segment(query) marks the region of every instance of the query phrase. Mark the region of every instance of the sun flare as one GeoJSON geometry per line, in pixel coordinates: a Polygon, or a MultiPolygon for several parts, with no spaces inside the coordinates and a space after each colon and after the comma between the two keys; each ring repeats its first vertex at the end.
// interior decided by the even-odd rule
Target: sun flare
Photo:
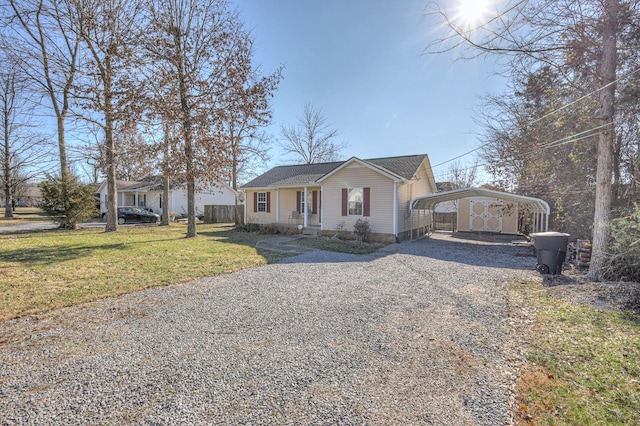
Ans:
{"type": "Polygon", "coordinates": [[[467,29],[473,29],[484,24],[490,12],[489,4],[490,0],[457,0],[456,13],[456,19],[461,25],[463,27],[467,29]]]}

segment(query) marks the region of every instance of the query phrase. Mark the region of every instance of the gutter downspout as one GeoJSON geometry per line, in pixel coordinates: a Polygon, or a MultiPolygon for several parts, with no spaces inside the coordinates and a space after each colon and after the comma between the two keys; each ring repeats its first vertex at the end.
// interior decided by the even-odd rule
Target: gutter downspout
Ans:
{"type": "Polygon", "coordinates": [[[280,223],[281,212],[280,211],[280,189],[278,188],[276,188],[276,223],[280,223]]]}
{"type": "Polygon", "coordinates": [[[398,241],[398,184],[394,182],[393,204],[394,208],[393,213],[393,232],[397,243],[398,241]]]}
{"type": "Polygon", "coordinates": [[[322,184],[320,187],[320,205],[319,214],[320,214],[319,218],[320,230],[322,231],[324,228],[322,223],[323,223],[324,214],[323,209],[324,211],[324,202],[323,197],[324,199],[324,192],[322,184]]]}

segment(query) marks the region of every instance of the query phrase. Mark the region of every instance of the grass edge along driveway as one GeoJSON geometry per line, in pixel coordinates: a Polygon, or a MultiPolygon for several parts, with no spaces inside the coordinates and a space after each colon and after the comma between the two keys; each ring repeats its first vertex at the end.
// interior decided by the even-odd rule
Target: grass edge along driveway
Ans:
{"type": "Polygon", "coordinates": [[[271,237],[236,231],[230,224],[214,225],[198,225],[198,238],[185,238],[185,226],[121,228],[117,233],[91,229],[72,231],[58,230],[10,234],[0,234],[0,321],[57,308],[137,291],[148,288],[182,282],[206,276],[212,276],[275,262],[290,255],[257,249],[254,244],[260,239],[271,237]]]}
{"type": "Polygon", "coordinates": [[[540,282],[532,283],[511,283],[510,293],[520,298],[533,315],[534,320],[526,344],[527,363],[519,378],[516,414],[516,425],[640,425],[638,414],[640,410],[640,316],[632,311],[600,309],[587,304],[564,301],[548,295],[540,282]]]}

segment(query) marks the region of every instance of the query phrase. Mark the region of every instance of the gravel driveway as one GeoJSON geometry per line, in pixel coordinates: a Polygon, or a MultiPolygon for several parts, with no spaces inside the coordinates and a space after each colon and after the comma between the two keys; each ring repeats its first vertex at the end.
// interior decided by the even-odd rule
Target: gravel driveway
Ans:
{"type": "Polygon", "coordinates": [[[520,249],[510,245],[455,240],[445,235],[429,239],[395,245],[369,257],[315,251],[275,264],[184,284],[155,289],[37,316],[0,323],[0,424],[384,424],[509,425],[518,360],[504,284],[520,277],[534,277],[535,258],[516,255],[520,249]]]}

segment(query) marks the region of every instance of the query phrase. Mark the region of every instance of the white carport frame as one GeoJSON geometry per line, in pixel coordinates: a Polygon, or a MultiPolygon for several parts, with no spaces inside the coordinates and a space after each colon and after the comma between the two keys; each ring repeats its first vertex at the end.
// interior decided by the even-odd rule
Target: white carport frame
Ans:
{"type": "MultiPolygon", "coordinates": [[[[543,232],[548,231],[550,210],[548,203],[541,199],[486,189],[480,188],[467,188],[432,194],[413,198],[410,203],[410,212],[413,223],[413,210],[428,210],[432,212],[437,204],[442,202],[472,197],[489,197],[526,205],[531,208],[534,218],[534,232],[543,232]]],[[[413,240],[413,227],[412,225],[411,238],[413,240]]]]}

